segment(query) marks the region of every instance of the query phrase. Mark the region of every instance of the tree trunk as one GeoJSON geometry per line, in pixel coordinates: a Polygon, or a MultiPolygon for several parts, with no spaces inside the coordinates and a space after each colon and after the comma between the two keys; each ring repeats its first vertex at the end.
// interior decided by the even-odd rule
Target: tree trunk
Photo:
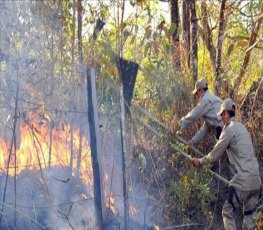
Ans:
{"type": "Polygon", "coordinates": [[[179,29],[179,13],[178,0],[169,0],[170,9],[171,21],[172,25],[176,26],[175,27],[175,29],[172,35],[173,53],[173,60],[174,66],[176,69],[180,69],[181,67],[180,52],[180,48],[179,29]]]}
{"type": "Polygon", "coordinates": [[[198,46],[197,39],[198,41],[197,34],[197,21],[195,5],[195,0],[190,0],[189,3],[190,10],[191,16],[191,48],[192,46],[191,53],[191,69],[193,82],[195,82],[197,81],[198,71],[198,46]]]}
{"type": "Polygon", "coordinates": [[[9,175],[9,169],[11,159],[13,154],[15,155],[15,175],[14,179],[15,199],[15,213],[14,217],[15,221],[15,226],[16,224],[16,211],[17,213],[16,206],[17,206],[16,193],[17,189],[16,184],[16,176],[17,178],[16,171],[16,133],[17,127],[18,109],[18,104],[20,88],[20,79],[18,78],[22,77],[20,75],[17,79],[17,85],[15,99],[14,117],[12,133],[12,137],[10,145],[8,158],[7,165],[7,170],[5,180],[5,184],[3,194],[3,198],[1,207],[0,222],[0,227],[1,225],[3,215],[1,214],[5,211],[4,210],[6,195],[7,187],[9,175]]]}
{"type": "Polygon", "coordinates": [[[183,0],[182,9],[182,25],[183,33],[182,33],[185,53],[186,67],[187,68],[191,67],[190,66],[190,30],[190,22],[189,1],[187,0],[183,0]]]}
{"type": "Polygon", "coordinates": [[[217,46],[217,51],[216,64],[216,68],[215,87],[215,94],[219,96],[220,94],[221,76],[222,70],[221,63],[222,51],[224,36],[224,29],[225,21],[224,16],[225,6],[226,0],[222,0],[221,4],[219,22],[219,28],[217,46]]]}
{"type": "MultiPolygon", "coordinates": [[[[78,0],[78,6],[77,4],[78,10],[78,49],[79,59],[79,63],[81,64],[83,63],[83,59],[82,42],[82,11],[83,9],[82,4],[82,0],[78,0]]],[[[84,71],[81,71],[81,75],[83,72],[84,71]]],[[[81,68],[82,70],[82,67],[81,68]]]]}
{"type": "Polygon", "coordinates": [[[201,20],[202,30],[199,30],[202,38],[207,48],[210,55],[210,58],[214,71],[216,70],[216,50],[213,44],[212,36],[212,32],[208,22],[208,18],[207,7],[206,2],[203,0],[201,3],[201,20]]]}
{"type": "MultiPolygon", "coordinates": [[[[82,38],[82,26],[83,8],[82,4],[83,0],[78,0],[77,3],[77,9],[78,15],[77,13],[78,21],[78,28],[77,32],[78,40],[78,49],[79,73],[79,77],[78,82],[80,83],[77,97],[78,99],[78,108],[83,108],[85,105],[84,100],[85,92],[85,84],[82,84],[82,82],[85,82],[84,68],[83,57],[82,38]]],[[[84,133],[83,132],[83,130],[84,122],[85,118],[80,114],[79,116],[80,134],[84,133]]],[[[77,159],[81,159],[82,152],[79,149],[77,159]]],[[[81,137],[80,142],[82,139],[81,137]]]]}
{"type": "MultiPolygon", "coordinates": [[[[50,85],[50,109],[52,109],[53,105],[53,99],[54,81],[54,69],[55,65],[54,50],[54,31],[52,25],[51,27],[51,48],[50,52],[51,58],[51,62],[50,85]]],[[[49,155],[48,164],[50,168],[51,164],[52,158],[51,160],[52,154],[52,145],[53,139],[52,141],[53,133],[53,129],[52,125],[50,125],[50,129],[49,138],[50,138],[49,143],[49,155]]]]}
{"type": "Polygon", "coordinates": [[[261,6],[259,16],[257,20],[255,22],[252,29],[248,47],[245,54],[242,65],[240,71],[240,72],[234,83],[234,85],[230,93],[230,97],[235,97],[234,92],[237,93],[241,82],[243,77],[244,76],[250,60],[251,53],[253,48],[257,42],[257,38],[259,30],[261,27],[262,22],[263,18],[263,3],[261,3],[261,6]]]}
{"type": "Polygon", "coordinates": [[[76,21],[76,13],[75,0],[73,0],[73,7],[72,24],[72,32],[71,49],[71,58],[72,56],[71,65],[71,81],[73,82],[74,77],[75,73],[74,69],[75,67],[75,61],[74,63],[75,57],[75,37],[76,21]]]}
{"type": "MultiPolygon", "coordinates": [[[[75,75],[75,38],[76,20],[76,4],[75,0],[73,0],[72,7],[73,7],[72,24],[72,32],[71,49],[71,59],[72,57],[71,64],[71,83],[73,83],[75,75]]],[[[70,147],[71,145],[70,156],[70,170],[72,176],[73,168],[73,164],[74,150],[73,139],[73,135],[74,119],[72,119],[70,127],[70,138],[71,142],[70,147]]]]}
{"type": "Polygon", "coordinates": [[[74,150],[74,142],[73,137],[74,139],[73,135],[74,129],[73,131],[73,126],[74,125],[70,124],[70,162],[69,167],[70,171],[70,175],[74,175],[72,174],[73,172],[73,166],[74,150]]]}
{"type": "Polygon", "coordinates": [[[76,175],[79,176],[80,176],[80,169],[81,163],[82,151],[83,147],[82,149],[83,132],[83,128],[80,127],[80,131],[79,144],[79,148],[77,160],[76,169],[76,175]]]}

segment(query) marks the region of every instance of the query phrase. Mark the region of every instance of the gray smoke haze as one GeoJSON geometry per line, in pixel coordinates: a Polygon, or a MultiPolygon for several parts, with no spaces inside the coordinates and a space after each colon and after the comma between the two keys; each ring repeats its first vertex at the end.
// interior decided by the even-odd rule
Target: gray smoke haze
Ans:
{"type": "MultiPolygon", "coordinates": [[[[81,179],[76,171],[70,169],[70,165],[61,160],[60,166],[52,164],[48,167],[48,158],[33,170],[25,169],[17,175],[16,180],[12,174],[7,177],[6,170],[9,154],[12,163],[15,159],[14,145],[18,150],[24,138],[20,131],[20,127],[28,126],[37,133],[40,128],[44,126],[57,132],[65,130],[65,125],[70,125],[72,129],[79,131],[84,138],[89,138],[87,110],[87,98],[85,80],[79,76],[81,69],[77,61],[71,58],[71,48],[65,44],[69,39],[63,31],[66,29],[62,21],[62,7],[58,4],[52,4],[53,1],[0,1],[0,138],[6,147],[5,152],[0,151],[0,162],[6,161],[0,165],[0,200],[2,208],[0,229],[96,229],[93,194],[93,188],[81,179]],[[37,114],[38,122],[37,127],[32,121],[32,114],[37,114]]],[[[100,97],[103,105],[100,109],[102,141],[102,153],[105,201],[108,202],[110,193],[114,200],[113,206],[116,213],[106,210],[108,224],[114,226],[108,229],[118,229],[123,227],[123,217],[122,164],[119,121],[120,123],[119,102],[114,100],[119,94],[109,87],[106,98],[100,97]]],[[[134,178],[130,176],[129,202],[135,213],[130,212],[130,217],[134,222],[134,229],[138,229],[148,221],[151,200],[134,178]]],[[[75,144],[72,150],[75,164],[80,165],[85,162],[79,162],[90,158],[90,153],[82,152],[81,156],[86,158],[79,158],[79,144],[75,144]]],[[[71,146],[70,132],[66,140],[57,140],[62,145],[71,146]]],[[[42,154],[39,147],[31,150],[31,155],[42,154]]],[[[133,173],[129,164],[129,174],[133,173]]],[[[40,146],[37,142],[35,137],[36,146],[40,146]]],[[[130,158],[128,164],[132,163],[130,158]]]]}
{"type": "MultiPolygon", "coordinates": [[[[90,195],[83,197],[82,194],[87,194],[86,186],[77,179],[72,177],[65,182],[63,180],[69,176],[67,170],[59,168],[53,168],[49,169],[43,170],[43,175],[38,171],[25,170],[18,175],[16,182],[17,191],[16,194],[16,207],[15,205],[14,178],[10,176],[7,191],[1,228],[13,229],[16,225],[18,229],[73,229],[96,229],[96,224],[94,221],[94,210],[93,199],[90,195]]],[[[1,191],[4,191],[4,173],[1,177],[1,191]]]]}

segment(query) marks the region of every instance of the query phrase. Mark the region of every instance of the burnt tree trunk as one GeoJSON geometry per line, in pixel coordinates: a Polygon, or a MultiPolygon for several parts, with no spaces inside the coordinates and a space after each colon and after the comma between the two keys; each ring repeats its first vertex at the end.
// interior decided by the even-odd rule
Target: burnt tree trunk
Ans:
{"type": "Polygon", "coordinates": [[[219,24],[219,28],[217,45],[217,49],[216,64],[216,72],[215,81],[215,85],[214,90],[215,88],[215,94],[219,96],[220,94],[220,87],[222,70],[221,62],[222,56],[222,51],[224,36],[224,30],[225,20],[224,15],[226,0],[222,0],[220,9],[219,24]]]}
{"type": "Polygon", "coordinates": [[[257,42],[258,33],[261,27],[261,26],[263,19],[263,3],[261,3],[261,6],[259,15],[253,26],[250,37],[248,47],[245,54],[242,65],[240,71],[240,72],[234,83],[234,85],[230,93],[230,97],[234,97],[234,92],[237,93],[241,82],[243,77],[244,76],[249,63],[251,54],[253,49],[257,42]]]}
{"type": "Polygon", "coordinates": [[[101,164],[100,157],[101,151],[99,130],[97,105],[96,94],[95,75],[95,71],[92,67],[91,69],[87,69],[87,81],[88,111],[88,115],[90,135],[90,142],[92,162],[93,173],[94,189],[94,198],[96,217],[98,225],[100,230],[104,230],[104,218],[105,216],[103,210],[105,210],[104,205],[104,199],[102,181],[100,164],[101,164]]]}
{"type": "Polygon", "coordinates": [[[186,67],[189,68],[190,66],[190,30],[190,20],[189,1],[187,0],[183,0],[182,7],[182,26],[183,34],[182,32],[184,46],[186,63],[186,67]]]}
{"type": "Polygon", "coordinates": [[[198,50],[197,25],[197,21],[195,4],[195,0],[190,0],[189,3],[190,12],[191,16],[191,69],[193,82],[195,82],[197,81],[198,73],[198,50]]]}
{"type": "Polygon", "coordinates": [[[178,0],[169,0],[170,10],[171,20],[171,24],[174,25],[175,29],[172,35],[173,54],[173,59],[174,67],[177,69],[181,69],[180,45],[179,32],[179,13],[178,0]]]}

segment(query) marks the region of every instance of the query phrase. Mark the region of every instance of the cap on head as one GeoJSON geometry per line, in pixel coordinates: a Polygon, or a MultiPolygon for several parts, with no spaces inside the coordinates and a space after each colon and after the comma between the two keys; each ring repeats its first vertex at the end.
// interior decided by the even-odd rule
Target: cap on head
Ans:
{"type": "Polygon", "coordinates": [[[194,90],[192,92],[193,95],[196,94],[197,90],[199,89],[203,89],[208,87],[208,85],[205,79],[201,78],[203,79],[200,79],[196,81],[194,90]]]}
{"type": "Polygon", "coordinates": [[[232,99],[230,98],[226,98],[228,99],[225,99],[221,105],[220,112],[217,114],[220,115],[225,111],[235,111],[235,105],[232,99]]]}

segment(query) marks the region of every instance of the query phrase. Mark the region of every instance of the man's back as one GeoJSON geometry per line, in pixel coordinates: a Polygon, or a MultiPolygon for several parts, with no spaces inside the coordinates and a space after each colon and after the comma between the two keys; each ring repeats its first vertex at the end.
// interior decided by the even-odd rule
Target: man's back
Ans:
{"type": "Polygon", "coordinates": [[[229,158],[230,163],[234,165],[237,173],[236,173],[231,181],[231,185],[235,187],[240,190],[247,190],[258,189],[261,183],[259,171],[259,167],[258,162],[255,156],[254,151],[253,145],[250,134],[244,125],[232,118],[229,123],[224,129],[222,133],[227,133],[227,137],[228,137],[230,141],[229,145],[226,150],[229,158]]]}
{"type": "Polygon", "coordinates": [[[204,117],[208,124],[212,126],[216,126],[220,125],[221,120],[219,116],[217,114],[220,110],[220,108],[222,101],[220,98],[214,95],[207,91],[204,94],[201,98],[199,102],[193,110],[189,112],[186,116],[182,118],[180,122],[180,126],[184,129],[186,128],[201,117],[204,117]]]}
{"type": "Polygon", "coordinates": [[[219,112],[222,101],[220,98],[212,94],[208,91],[206,91],[200,99],[199,102],[192,111],[191,111],[184,117],[179,121],[179,125],[181,130],[185,129],[200,118],[203,117],[204,119],[204,123],[200,130],[196,133],[192,139],[193,143],[195,144],[197,143],[204,138],[211,129],[212,128],[217,129],[215,128],[220,127],[222,126],[221,117],[216,114],[219,112]]]}
{"type": "Polygon", "coordinates": [[[222,103],[222,99],[215,95],[207,91],[201,99],[201,103],[210,104],[210,109],[208,110],[207,111],[205,115],[204,113],[204,117],[210,125],[215,126],[215,127],[220,125],[221,123],[221,118],[217,115],[220,110],[221,105],[222,103]]]}

